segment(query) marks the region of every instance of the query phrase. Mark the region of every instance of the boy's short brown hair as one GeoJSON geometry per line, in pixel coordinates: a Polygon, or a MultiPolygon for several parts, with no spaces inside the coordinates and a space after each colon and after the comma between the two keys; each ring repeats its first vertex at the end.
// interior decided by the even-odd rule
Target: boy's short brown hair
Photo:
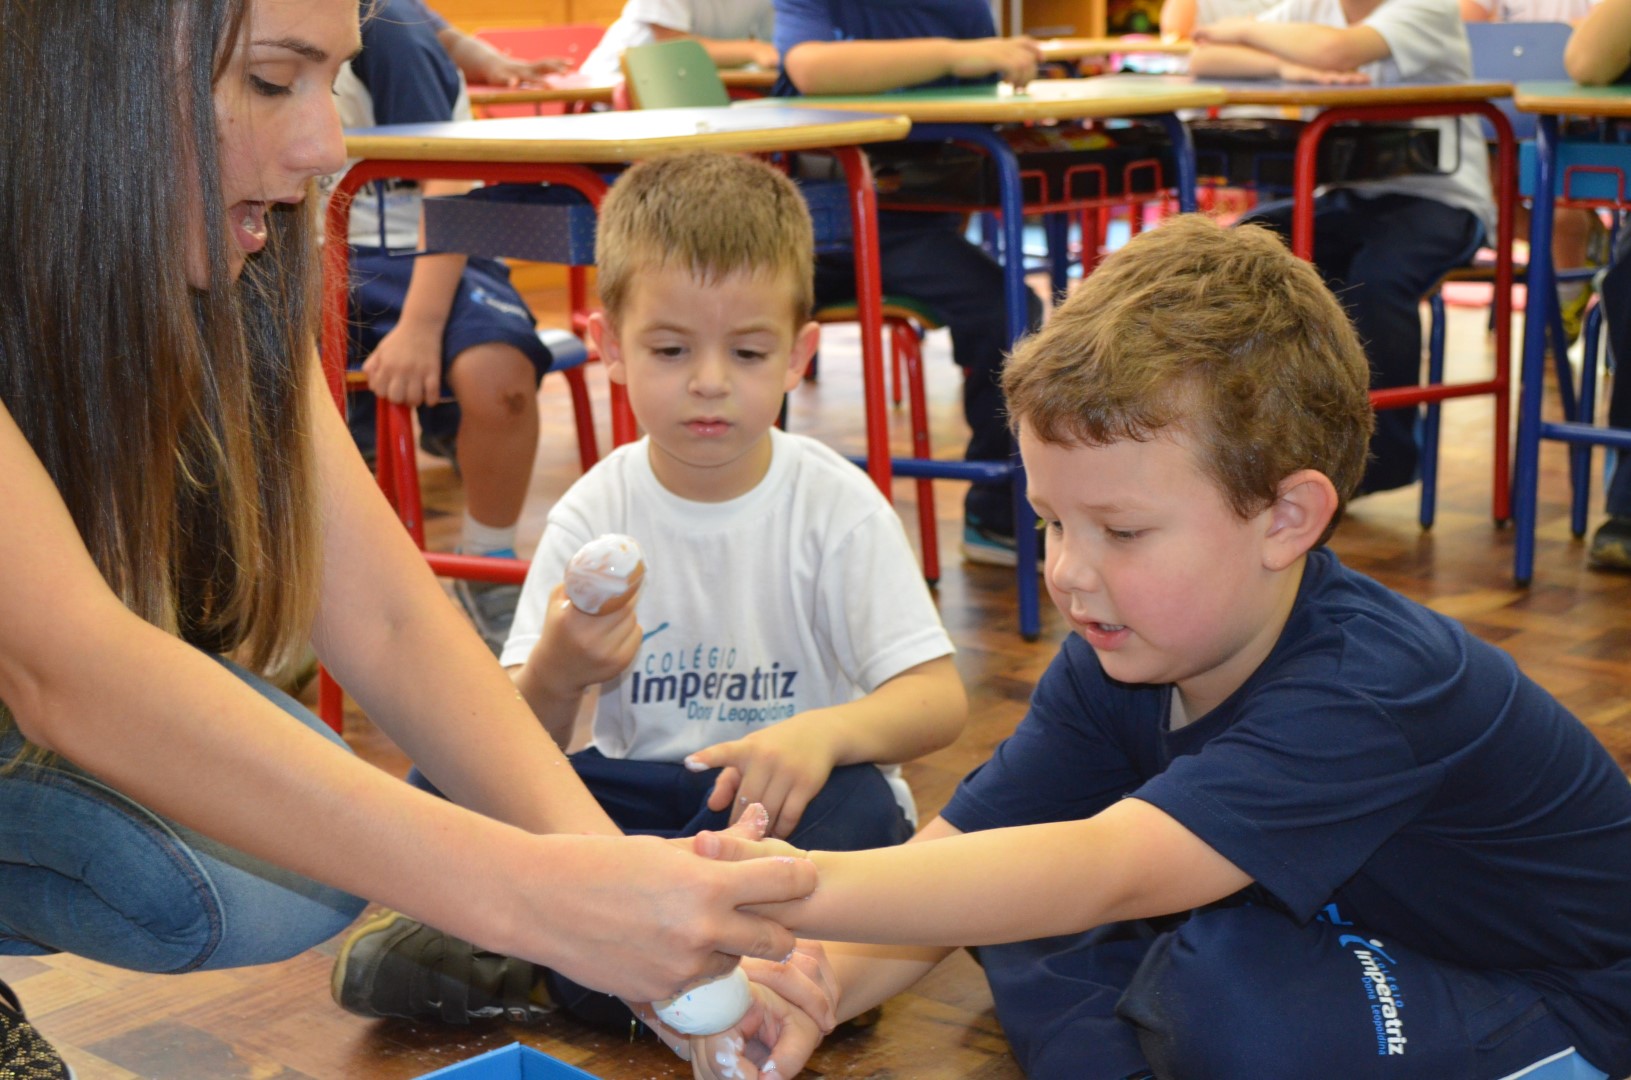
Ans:
{"type": "Polygon", "coordinates": [[[1048,443],[1102,445],[1124,439],[1147,440],[1169,426],[1179,426],[1197,441],[1197,455],[1238,515],[1251,517],[1276,501],[1279,482],[1298,469],[1316,469],[1332,479],[1340,500],[1326,539],[1363,473],[1372,425],[1368,363],[1348,316],[1311,265],[1293,256],[1274,233],[1251,224],[1227,229],[1198,214],[1168,219],[1105,260],[1053,315],[1042,331],[1019,344],[1002,378],[1011,424],[1048,443]]]}
{"type": "Polygon", "coordinates": [[[625,307],[633,280],[640,272],[670,266],[684,267],[700,280],[712,282],[742,271],[754,275],[786,275],[793,287],[792,306],[795,327],[807,321],[813,306],[813,234],[809,209],[794,183],[779,171],[755,158],[696,150],[655,158],[635,164],[615,182],[600,207],[596,243],[597,287],[608,318],[615,325],[625,307]]]}

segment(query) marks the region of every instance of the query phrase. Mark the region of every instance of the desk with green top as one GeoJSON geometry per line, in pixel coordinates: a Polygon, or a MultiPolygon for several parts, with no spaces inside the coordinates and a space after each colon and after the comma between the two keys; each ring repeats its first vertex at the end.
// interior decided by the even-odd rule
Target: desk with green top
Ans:
{"type": "MultiPolygon", "coordinates": [[[[1631,119],[1631,86],[1585,87],[1569,82],[1525,82],[1517,84],[1513,97],[1517,110],[1537,116],[1531,191],[1536,209],[1531,215],[1528,285],[1517,433],[1514,504],[1514,578],[1520,586],[1532,581],[1538,508],[1539,445],[1542,439],[1558,440],[1571,445],[1572,504],[1571,530],[1577,538],[1585,535],[1590,447],[1600,445],[1631,454],[1631,431],[1594,425],[1595,392],[1589,364],[1576,397],[1569,377],[1558,380],[1566,417],[1561,423],[1542,420],[1547,333],[1557,307],[1556,272],[1552,256],[1553,214],[1537,211],[1558,198],[1576,195],[1571,174],[1578,170],[1582,176],[1612,174],[1611,189],[1591,201],[1623,207],[1627,202],[1626,176],[1631,173],[1631,144],[1565,141],[1560,136],[1560,118],[1567,116],[1613,120],[1631,119]]],[[[1594,356],[1593,343],[1588,343],[1588,356],[1594,356]]]]}

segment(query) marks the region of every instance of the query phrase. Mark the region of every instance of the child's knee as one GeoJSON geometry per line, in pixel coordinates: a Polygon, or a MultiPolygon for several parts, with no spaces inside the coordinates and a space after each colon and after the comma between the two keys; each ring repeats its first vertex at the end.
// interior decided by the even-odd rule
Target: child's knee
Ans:
{"type": "Polygon", "coordinates": [[[448,379],[465,419],[486,424],[509,424],[523,421],[536,407],[537,378],[530,360],[519,350],[509,345],[490,343],[465,350],[455,358],[449,370],[448,379]]]}

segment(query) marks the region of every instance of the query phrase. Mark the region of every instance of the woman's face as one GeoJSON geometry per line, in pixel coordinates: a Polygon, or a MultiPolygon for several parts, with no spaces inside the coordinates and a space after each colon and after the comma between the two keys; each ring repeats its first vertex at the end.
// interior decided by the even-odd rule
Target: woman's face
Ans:
{"type": "MultiPolygon", "coordinates": [[[[250,0],[244,32],[214,90],[229,272],[236,280],[247,258],[264,247],[267,234],[266,214],[272,204],[301,202],[310,179],[338,171],[346,159],[332,88],[340,68],[360,47],[357,0],[250,0]]],[[[196,213],[188,278],[196,288],[206,288],[209,279],[206,231],[201,215],[196,213]]]]}

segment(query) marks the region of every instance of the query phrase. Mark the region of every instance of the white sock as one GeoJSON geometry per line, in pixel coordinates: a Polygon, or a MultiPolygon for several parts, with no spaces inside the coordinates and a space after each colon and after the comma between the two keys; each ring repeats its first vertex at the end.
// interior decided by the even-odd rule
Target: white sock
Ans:
{"type": "Polygon", "coordinates": [[[477,555],[491,555],[501,553],[513,555],[517,531],[516,523],[501,527],[489,526],[477,521],[466,511],[463,517],[461,549],[463,553],[477,555]]]}

